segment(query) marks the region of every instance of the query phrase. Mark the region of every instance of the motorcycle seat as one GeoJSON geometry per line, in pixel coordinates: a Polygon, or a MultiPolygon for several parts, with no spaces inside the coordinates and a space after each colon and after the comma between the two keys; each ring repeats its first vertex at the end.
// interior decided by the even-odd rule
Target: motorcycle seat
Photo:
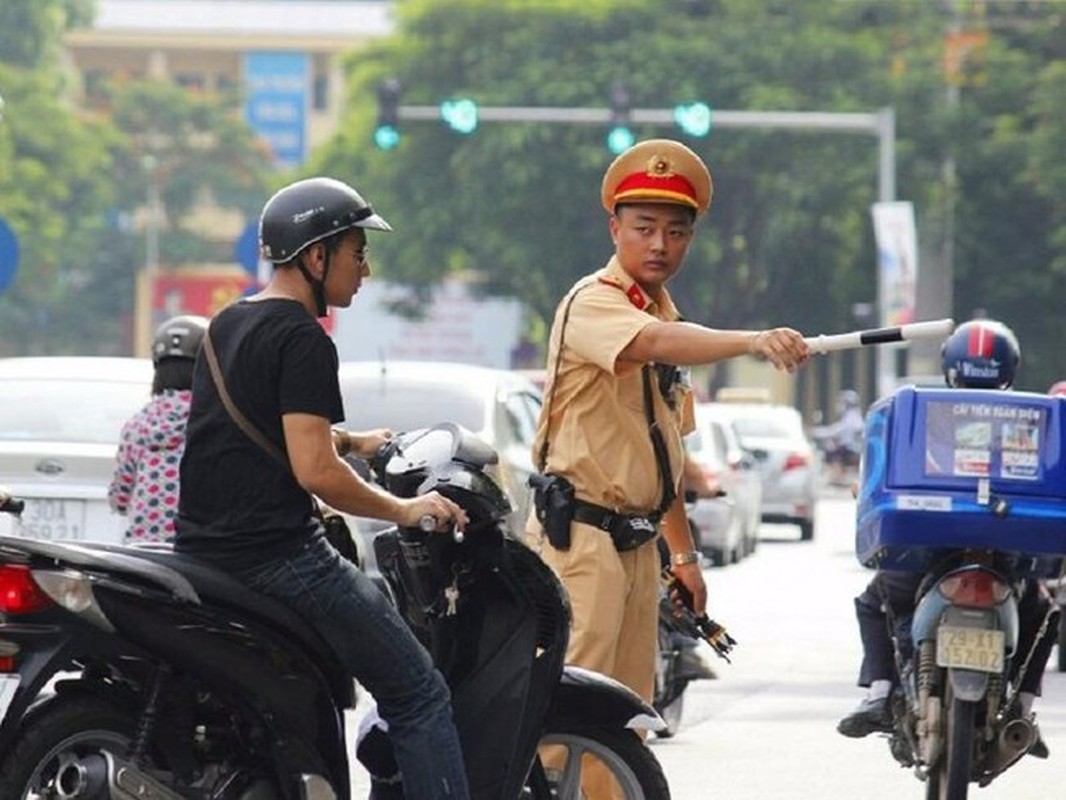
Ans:
{"type": "Polygon", "coordinates": [[[251,589],[233,577],[202,560],[186,554],[174,552],[169,545],[142,545],[122,546],[103,543],[81,542],[79,547],[95,551],[133,556],[174,570],[187,580],[203,603],[237,609],[241,614],[261,620],[298,640],[301,647],[318,663],[331,665],[325,672],[345,672],[332,649],[302,618],[281,602],[251,589]]]}

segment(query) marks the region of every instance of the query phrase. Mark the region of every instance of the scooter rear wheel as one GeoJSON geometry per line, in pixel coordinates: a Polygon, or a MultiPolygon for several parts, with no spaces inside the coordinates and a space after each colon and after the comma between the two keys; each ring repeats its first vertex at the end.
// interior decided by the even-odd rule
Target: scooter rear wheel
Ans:
{"type": "Polygon", "coordinates": [[[579,800],[582,796],[582,777],[590,762],[599,762],[611,775],[625,800],[669,800],[670,794],[668,785],[660,764],[638,735],[629,730],[609,729],[577,724],[564,730],[550,732],[541,737],[541,746],[554,745],[565,749],[565,762],[558,768],[546,767],[545,772],[553,792],[552,797],[558,800],[579,800]]]}
{"type": "MultiPolygon", "coordinates": [[[[40,797],[51,797],[58,789],[58,774],[65,765],[105,750],[120,755],[125,754],[133,738],[134,720],[102,701],[91,697],[78,697],[70,700],[58,700],[28,718],[15,745],[7,752],[0,764],[0,797],[13,800],[27,800],[40,797]]],[[[72,787],[65,787],[69,794],[72,787]]]]}

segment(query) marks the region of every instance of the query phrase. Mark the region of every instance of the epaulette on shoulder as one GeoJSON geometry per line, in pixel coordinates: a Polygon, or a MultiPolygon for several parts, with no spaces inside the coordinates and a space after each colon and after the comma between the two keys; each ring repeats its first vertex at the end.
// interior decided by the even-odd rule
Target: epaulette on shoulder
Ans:
{"type": "Polygon", "coordinates": [[[623,284],[616,278],[609,276],[601,276],[597,278],[599,282],[623,291],[625,290],[623,284]]]}

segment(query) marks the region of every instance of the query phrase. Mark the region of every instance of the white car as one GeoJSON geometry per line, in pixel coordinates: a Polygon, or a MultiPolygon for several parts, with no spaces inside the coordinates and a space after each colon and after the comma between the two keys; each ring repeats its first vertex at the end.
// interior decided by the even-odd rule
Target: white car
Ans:
{"type": "Polygon", "coordinates": [[[794,524],[799,527],[801,541],[811,540],[814,536],[815,509],[820,487],[821,458],[805,432],[800,411],[790,406],[766,403],[727,403],[714,403],[716,413],[730,421],[742,447],[755,458],[762,484],[761,516],[762,522],[794,524]]]}
{"type": "MultiPolygon", "coordinates": [[[[530,508],[530,491],[526,481],[533,470],[532,445],[541,403],[540,392],[529,379],[513,371],[457,363],[388,361],[341,362],[339,376],[346,417],[344,427],[353,430],[388,428],[397,432],[414,430],[443,422],[456,423],[476,434],[497,452],[500,462],[490,470],[509,498],[514,509],[509,520],[510,531],[518,536],[524,527],[530,508]]],[[[349,524],[363,533],[360,545],[369,572],[375,569],[373,554],[367,551],[367,540],[382,524],[374,521],[349,518],[349,524]]]]}
{"type": "Polygon", "coordinates": [[[0,534],[47,539],[81,539],[117,543],[123,540],[127,519],[110,511],[107,495],[123,424],[150,399],[153,369],[150,359],[91,357],[27,357],[0,359],[0,483],[27,504],[20,521],[9,515],[0,515],[0,534]]]}

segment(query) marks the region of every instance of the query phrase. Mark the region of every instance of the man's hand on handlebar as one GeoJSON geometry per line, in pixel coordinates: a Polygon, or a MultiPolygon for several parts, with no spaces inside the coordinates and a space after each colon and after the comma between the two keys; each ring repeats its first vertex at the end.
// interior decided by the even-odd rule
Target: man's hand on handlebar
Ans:
{"type": "Polygon", "coordinates": [[[403,500],[404,510],[404,515],[398,522],[402,527],[418,528],[421,524],[422,518],[428,516],[436,520],[438,532],[451,532],[453,527],[460,531],[464,530],[469,521],[467,516],[463,509],[454,502],[434,491],[418,497],[403,500]]]}

